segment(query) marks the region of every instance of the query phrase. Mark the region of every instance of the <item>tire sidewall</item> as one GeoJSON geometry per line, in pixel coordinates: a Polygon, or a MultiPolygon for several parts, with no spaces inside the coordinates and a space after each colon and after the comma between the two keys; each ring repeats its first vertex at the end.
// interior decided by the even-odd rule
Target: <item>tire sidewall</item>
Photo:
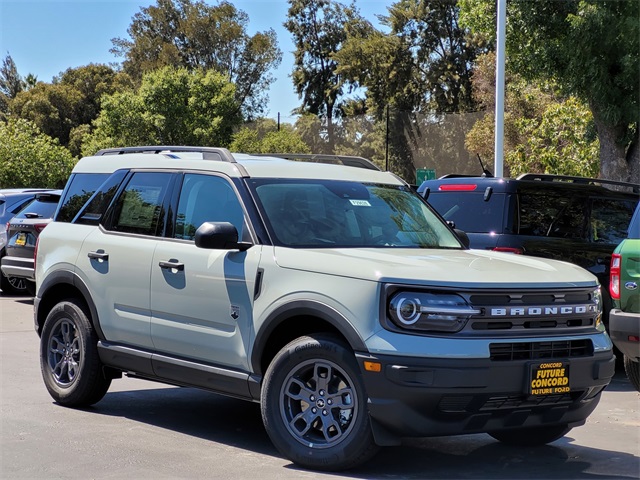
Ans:
{"type": "Polygon", "coordinates": [[[327,336],[308,336],[299,338],[285,346],[276,356],[267,371],[262,389],[261,402],[262,415],[266,430],[272,441],[281,453],[299,465],[322,470],[340,470],[352,467],[368,458],[375,452],[367,406],[367,398],[355,358],[349,348],[333,337],[327,336]],[[357,394],[356,415],[355,422],[348,434],[342,441],[332,446],[321,448],[315,448],[304,445],[291,435],[282,416],[280,407],[282,386],[288,377],[300,364],[310,360],[335,362],[349,377],[353,383],[352,387],[357,394]]]}
{"type": "Polygon", "coordinates": [[[90,391],[93,387],[91,383],[100,367],[96,365],[97,351],[97,339],[86,314],[79,305],[71,301],[64,301],[57,304],[48,314],[43,327],[40,346],[40,359],[42,376],[47,389],[54,400],[59,403],[68,406],[83,406],[90,391]],[[59,322],[64,320],[72,323],[77,333],[79,341],[79,366],[77,375],[69,385],[62,386],[55,380],[52,369],[49,365],[49,347],[52,335],[59,322]]]}

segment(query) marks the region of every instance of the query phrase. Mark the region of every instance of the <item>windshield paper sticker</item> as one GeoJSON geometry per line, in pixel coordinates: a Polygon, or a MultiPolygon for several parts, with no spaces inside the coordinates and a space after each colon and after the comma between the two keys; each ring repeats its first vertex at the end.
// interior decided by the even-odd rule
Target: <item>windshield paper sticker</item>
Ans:
{"type": "Polygon", "coordinates": [[[354,206],[363,206],[370,207],[371,205],[368,200],[363,200],[349,199],[350,203],[354,206]]]}

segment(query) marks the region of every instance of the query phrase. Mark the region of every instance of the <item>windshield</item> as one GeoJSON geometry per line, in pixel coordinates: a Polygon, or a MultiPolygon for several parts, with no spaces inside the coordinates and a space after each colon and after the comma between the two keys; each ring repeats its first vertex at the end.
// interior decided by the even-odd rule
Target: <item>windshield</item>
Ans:
{"type": "Polygon", "coordinates": [[[274,243],[285,246],[314,248],[323,247],[461,248],[461,244],[454,235],[409,187],[328,180],[313,180],[251,179],[250,185],[274,243]]]}

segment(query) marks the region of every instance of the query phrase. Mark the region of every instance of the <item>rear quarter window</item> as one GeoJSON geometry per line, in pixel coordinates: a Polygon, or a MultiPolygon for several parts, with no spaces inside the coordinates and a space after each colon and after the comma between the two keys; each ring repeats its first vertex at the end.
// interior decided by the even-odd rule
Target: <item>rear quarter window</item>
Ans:
{"type": "Polygon", "coordinates": [[[55,221],[66,222],[71,222],[79,211],[108,177],[110,174],[102,173],[96,174],[76,173],[71,176],[66,187],[57,213],[55,217],[55,221]]]}

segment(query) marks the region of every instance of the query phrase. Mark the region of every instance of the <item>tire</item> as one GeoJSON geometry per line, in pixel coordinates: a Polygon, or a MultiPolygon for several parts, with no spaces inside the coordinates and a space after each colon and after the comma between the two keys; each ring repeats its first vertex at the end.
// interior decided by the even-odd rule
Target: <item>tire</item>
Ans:
{"type": "Polygon", "coordinates": [[[283,455],[302,467],[328,471],[349,469],[366,462],[379,450],[374,441],[367,409],[367,399],[360,373],[352,351],[335,336],[318,334],[298,338],[287,345],[277,354],[267,370],[261,392],[261,412],[266,431],[276,447],[283,455]]]}
{"type": "Polygon", "coordinates": [[[493,432],[488,432],[492,437],[501,442],[510,445],[527,447],[540,446],[550,443],[563,437],[571,430],[571,426],[563,425],[531,427],[493,432]]]}
{"type": "Polygon", "coordinates": [[[631,383],[636,390],[640,392],[640,362],[634,361],[629,357],[625,355],[624,358],[624,366],[626,374],[631,383]]]}
{"type": "Polygon", "coordinates": [[[4,295],[26,295],[30,293],[28,290],[28,283],[30,283],[26,278],[16,277],[7,277],[3,274],[0,273],[0,288],[4,295]]]}
{"type": "Polygon", "coordinates": [[[45,320],[40,343],[40,360],[43,379],[49,393],[56,402],[66,407],[85,407],[95,404],[104,397],[112,380],[105,377],[97,348],[98,338],[83,305],[75,299],[69,299],[54,306],[45,320]]]}

